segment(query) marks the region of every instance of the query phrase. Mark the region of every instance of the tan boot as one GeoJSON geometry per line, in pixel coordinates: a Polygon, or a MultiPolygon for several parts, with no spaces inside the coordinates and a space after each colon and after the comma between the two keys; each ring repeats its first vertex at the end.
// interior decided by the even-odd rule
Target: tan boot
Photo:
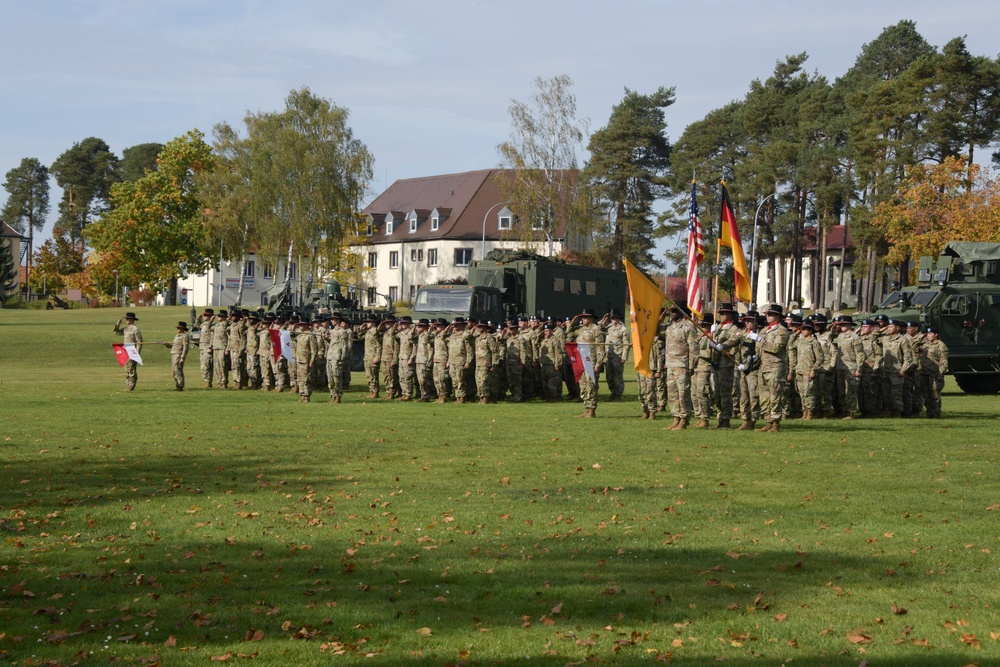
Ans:
{"type": "Polygon", "coordinates": [[[766,422],[762,427],[758,428],[755,429],[756,432],[771,432],[773,423],[771,422],[766,422]]]}
{"type": "Polygon", "coordinates": [[[596,418],[595,409],[588,408],[581,414],[577,417],[584,418],[596,418]]]}
{"type": "Polygon", "coordinates": [[[706,428],[709,426],[709,422],[705,419],[700,419],[694,426],[694,428],[700,428],[698,429],[706,428]]]}
{"type": "Polygon", "coordinates": [[[687,418],[682,418],[678,426],[677,426],[675,430],[683,430],[689,427],[689,419],[687,418]]]}
{"type": "Polygon", "coordinates": [[[645,420],[649,418],[649,412],[647,411],[643,411],[641,418],[645,420]]]}
{"type": "Polygon", "coordinates": [[[656,414],[655,410],[653,411],[651,411],[648,415],[648,419],[651,420],[655,420],[656,416],[656,414]]]}
{"type": "Polygon", "coordinates": [[[748,420],[744,420],[738,430],[745,431],[751,431],[755,430],[755,421],[748,420]]]}
{"type": "Polygon", "coordinates": [[[681,418],[679,417],[674,417],[671,426],[668,427],[667,430],[677,430],[681,422],[681,418]]]}
{"type": "Polygon", "coordinates": [[[803,411],[803,415],[800,419],[804,421],[812,420],[813,418],[813,411],[809,409],[804,409],[803,411]]]}
{"type": "Polygon", "coordinates": [[[716,429],[721,430],[730,430],[730,419],[720,419],[717,424],[716,429]]]}

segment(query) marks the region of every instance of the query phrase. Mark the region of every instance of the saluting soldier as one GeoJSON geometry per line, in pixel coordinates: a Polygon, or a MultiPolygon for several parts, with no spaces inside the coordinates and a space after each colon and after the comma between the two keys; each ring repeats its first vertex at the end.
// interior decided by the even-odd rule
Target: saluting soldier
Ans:
{"type": "Polygon", "coordinates": [[[540,376],[540,380],[542,395],[546,402],[557,402],[562,400],[563,366],[566,353],[564,344],[561,338],[555,335],[558,326],[553,322],[546,322],[542,328],[542,335],[539,342],[537,359],[540,376]]]}
{"type": "Polygon", "coordinates": [[[240,310],[232,309],[230,313],[229,322],[228,354],[230,366],[230,374],[229,379],[232,383],[232,389],[239,390],[243,388],[245,381],[246,367],[245,344],[246,340],[245,321],[240,310]]]}
{"type": "Polygon", "coordinates": [[[698,420],[694,428],[708,428],[709,420],[712,404],[712,369],[715,353],[712,339],[710,335],[714,322],[714,316],[707,312],[698,324],[702,334],[698,341],[698,355],[691,377],[691,389],[692,407],[694,415],[698,420]]]}
{"type": "Polygon", "coordinates": [[[380,363],[385,393],[384,400],[392,400],[398,397],[399,384],[398,371],[399,351],[398,340],[396,334],[397,319],[390,315],[378,326],[382,332],[380,359],[380,363]]]}
{"type": "Polygon", "coordinates": [[[312,389],[309,381],[311,370],[316,362],[318,347],[316,337],[311,335],[309,317],[302,315],[296,326],[296,335],[293,342],[296,371],[296,383],[301,402],[309,403],[312,389]]]}
{"type": "Polygon", "coordinates": [[[434,333],[433,368],[433,380],[437,396],[436,403],[445,403],[451,396],[451,379],[449,371],[449,340],[452,335],[449,330],[447,321],[442,318],[439,318],[432,323],[432,329],[434,333]]]}
{"type": "Polygon", "coordinates": [[[665,373],[662,339],[657,334],[653,339],[649,354],[648,366],[651,375],[647,376],[642,373],[637,373],[637,388],[639,401],[643,411],[642,419],[655,420],[655,415],[658,410],[656,385],[659,377],[665,373]]]}
{"type": "Polygon", "coordinates": [[[944,384],[944,375],[948,370],[948,348],[939,337],[939,330],[934,327],[927,327],[925,334],[925,341],[921,347],[920,366],[920,379],[923,392],[923,401],[927,411],[927,417],[933,419],[941,418],[941,394],[944,384]]]}
{"type": "Polygon", "coordinates": [[[326,335],[328,342],[325,355],[327,385],[330,390],[330,403],[341,403],[344,390],[343,375],[343,365],[349,364],[353,335],[351,331],[340,326],[343,317],[338,311],[331,315],[332,328],[327,331],[326,335]]]}
{"type": "Polygon", "coordinates": [[[595,418],[598,399],[598,374],[602,371],[605,357],[604,352],[604,334],[600,326],[595,322],[596,314],[594,308],[585,308],[582,313],[574,317],[570,323],[568,334],[569,342],[584,343],[589,344],[591,357],[595,376],[593,381],[585,371],[580,376],[579,380],[580,396],[584,405],[584,412],[579,416],[585,418],[595,418]]]}
{"type": "Polygon", "coordinates": [[[917,417],[923,407],[923,394],[920,387],[919,368],[924,338],[920,331],[919,323],[915,321],[908,321],[902,335],[910,343],[914,358],[917,363],[913,370],[908,372],[904,381],[904,404],[903,417],[917,417]]]}
{"type": "Polygon", "coordinates": [[[884,376],[888,379],[890,392],[888,408],[890,417],[898,418],[903,415],[904,403],[903,392],[907,373],[913,369],[916,365],[910,341],[904,338],[900,332],[905,326],[903,322],[892,319],[886,328],[886,333],[883,338],[883,361],[882,368],[884,376]]]}
{"type": "Polygon", "coordinates": [[[184,364],[189,352],[190,342],[190,338],[188,332],[188,325],[183,321],[178,322],[176,335],[171,343],[163,343],[164,346],[169,348],[171,353],[171,361],[172,375],[175,382],[175,391],[183,391],[185,386],[184,368],[184,364]]]}
{"type": "Polygon", "coordinates": [[[784,395],[784,386],[787,381],[788,369],[788,355],[787,348],[789,332],[781,323],[783,308],[778,304],[771,304],[765,314],[767,325],[761,333],[754,338],[760,358],[760,393],[761,413],[767,424],[755,430],[765,432],[780,432],[784,395]]]}
{"type": "MultiPolygon", "coordinates": [[[[140,355],[143,341],[141,331],[136,324],[138,317],[132,312],[128,312],[124,317],[126,324],[123,328],[121,325],[123,317],[118,319],[114,327],[115,334],[123,336],[123,342],[132,344],[140,355]]],[[[137,369],[138,363],[132,359],[128,359],[124,364],[126,381],[124,390],[129,392],[133,391],[137,383],[137,369]]]]}
{"type": "Polygon", "coordinates": [[[259,343],[258,333],[260,320],[256,312],[250,312],[247,317],[245,350],[247,383],[247,389],[259,389],[261,381],[261,375],[258,355],[259,343]]]}
{"type": "Polygon", "coordinates": [[[421,318],[416,323],[416,337],[415,370],[416,388],[420,395],[420,402],[429,402],[436,397],[434,378],[434,341],[435,335],[431,332],[429,319],[421,318]]]}
{"type": "MultiPolygon", "coordinates": [[[[289,368],[288,361],[285,356],[281,354],[279,348],[279,353],[275,356],[272,349],[272,355],[270,359],[270,363],[275,382],[274,393],[280,393],[285,389],[291,387],[291,379],[289,375],[289,368]]],[[[271,330],[280,332],[289,330],[290,326],[285,316],[278,315],[271,326],[271,330]]]]}
{"type": "Polygon", "coordinates": [[[861,416],[866,418],[878,416],[880,411],[881,381],[880,377],[882,353],[880,342],[873,333],[876,327],[874,319],[864,319],[861,323],[859,336],[864,352],[864,361],[860,368],[861,374],[859,380],[859,405],[861,416]]]}
{"type": "Polygon", "coordinates": [[[416,339],[412,324],[412,318],[408,316],[402,316],[397,325],[398,330],[396,336],[397,343],[398,377],[400,392],[398,400],[408,401],[414,396],[414,383],[416,356],[416,339]]]}
{"type": "Polygon", "coordinates": [[[519,326],[517,320],[511,320],[502,334],[502,339],[505,349],[506,362],[505,366],[507,383],[510,393],[510,402],[519,403],[523,401],[525,380],[525,366],[524,359],[526,355],[530,359],[530,343],[520,333],[519,326]]]}
{"type": "Polygon", "coordinates": [[[363,340],[364,348],[364,369],[369,391],[368,399],[379,398],[379,374],[381,353],[382,333],[374,316],[368,315],[362,324],[357,335],[363,340]]]}
{"type": "Polygon", "coordinates": [[[202,314],[197,317],[196,326],[200,327],[199,344],[199,366],[202,378],[204,383],[203,388],[212,388],[213,372],[212,332],[215,316],[213,308],[205,308],[202,314]]]}
{"type": "Polygon", "coordinates": [[[270,335],[270,329],[274,319],[274,315],[270,313],[264,316],[264,319],[258,327],[256,335],[258,341],[257,352],[260,379],[258,389],[261,391],[269,391],[274,383],[274,376],[271,363],[272,357],[272,343],[270,335]]]}
{"type": "Polygon", "coordinates": [[[490,330],[491,326],[489,322],[485,321],[477,323],[477,332],[475,336],[475,381],[479,403],[493,402],[491,388],[491,375],[495,370],[498,360],[494,355],[494,347],[490,341],[490,330]]]}
{"type": "Polygon", "coordinates": [[[469,385],[467,381],[467,375],[475,355],[475,350],[470,332],[463,317],[456,317],[450,326],[451,332],[449,336],[448,349],[449,370],[456,403],[462,404],[466,402],[469,389],[469,385]]]}
{"type": "Polygon", "coordinates": [[[624,367],[629,355],[631,344],[631,329],[623,323],[623,312],[615,307],[608,316],[604,326],[606,345],[606,382],[611,393],[610,402],[621,401],[624,393],[624,367]]]}
{"type": "Polygon", "coordinates": [[[229,341],[229,335],[228,314],[226,310],[220,310],[212,328],[213,367],[215,376],[215,387],[220,388],[227,388],[229,379],[228,349],[229,341]]]}

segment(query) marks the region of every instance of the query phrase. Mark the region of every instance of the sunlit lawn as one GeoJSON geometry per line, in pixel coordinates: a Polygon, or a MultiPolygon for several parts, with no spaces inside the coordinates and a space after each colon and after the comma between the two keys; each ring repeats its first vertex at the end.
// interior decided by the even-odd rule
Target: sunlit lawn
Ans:
{"type": "MultiPolygon", "coordinates": [[[[575,420],[579,404],[472,405],[366,402],[359,375],[341,405],[299,404],[292,395],[200,389],[196,357],[187,365],[189,392],[173,393],[167,349],[147,345],[136,393],[123,393],[123,374],[111,352],[112,324],[123,311],[77,311],[0,311],[0,440],[3,446],[0,517],[0,659],[11,665],[102,663],[196,665],[221,660],[251,664],[565,664],[591,660],[606,663],[745,664],[918,665],[999,663],[998,573],[997,398],[961,396],[950,383],[942,420],[789,422],[781,434],[664,429],[670,421],[641,421],[632,382],[625,403],[600,405],[597,420],[575,420]]],[[[146,341],[166,341],[186,309],[139,309],[146,341]]]]}

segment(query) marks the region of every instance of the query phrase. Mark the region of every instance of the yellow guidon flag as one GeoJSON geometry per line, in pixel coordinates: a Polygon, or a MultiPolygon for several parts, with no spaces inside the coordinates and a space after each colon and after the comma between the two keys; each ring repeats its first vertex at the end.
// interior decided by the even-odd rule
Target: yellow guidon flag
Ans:
{"type": "Polygon", "coordinates": [[[630,296],[630,315],[632,342],[634,353],[634,364],[636,371],[647,377],[651,377],[649,362],[651,350],[658,328],[663,302],[667,298],[663,291],[637,268],[626,259],[624,261],[630,296]]]}

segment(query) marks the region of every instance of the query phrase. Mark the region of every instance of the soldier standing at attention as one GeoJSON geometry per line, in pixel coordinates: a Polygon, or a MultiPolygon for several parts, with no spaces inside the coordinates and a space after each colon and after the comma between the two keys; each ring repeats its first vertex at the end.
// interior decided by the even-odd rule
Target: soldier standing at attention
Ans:
{"type": "Polygon", "coordinates": [[[657,393],[656,386],[658,378],[664,373],[664,362],[660,337],[656,335],[653,340],[650,350],[648,364],[650,373],[649,377],[637,372],[637,386],[639,399],[643,412],[642,419],[655,420],[655,415],[657,411],[657,393]]]}
{"type": "Polygon", "coordinates": [[[708,312],[698,324],[702,334],[698,342],[698,357],[692,373],[691,384],[692,407],[694,415],[698,420],[694,428],[707,428],[709,424],[709,418],[712,405],[712,371],[716,354],[710,334],[714,324],[714,316],[708,312]]]}
{"type": "Polygon", "coordinates": [[[340,326],[341,314],[336,312],[331,315],[332,326],[326,333],[328,343],[325,356],[327,384],[330,392],[330,403],[341,403],[344,389],[343,376],[343,364],[349,363],[352,337],[351,331],[340,326]]]}
{"type": "Polygon", "coordinates": [[[737,347],[737,358],[739,362],[736,368],[736,379],[733,384],[738,387],[739,403],[739,411],[743,418],[742,423],[738,430],[754,430],[757,420],[761,415],[759,360],[756,340],[760,339],[757,333],[758,321],[758,312],[749,310],[741,319],[744,328],[739,335],[739,343],[737,347]]]}
{"type": "Polygon", "coordinates": [[[569,325],[568,338],[570,342],[585,343],[590,344],[590,356],[593,361],[595,377],[593,381],[586,372],[581,374],[579,380],[580,396],[583,402],[585,411],[579,416],[585,418],[595,418],[598,398],[597,374],[603,370],[604,356],[604,335],[600,326],[595,323],[596,315],[595,310],[591,308],[585,308],[582,313],[574,317],[569,325]]]}
{"type": "MultiPolygon", "coordinates": [[[[123,336],[123,342],[135,345],[136,352],[141,354],[141,350],[143,341],[141,331],[135,323],[138,320],[134,313],[128,312],[124,317],[126,324],[125,328],[121,328],[121,323],[123,318],[119,318],[114,327],[115,334],[123,336]]],[[[129,358],[124,364],[126,381],[126,386],[125,391],[130,392],[134,390],[137,382],[137,362],[129,358]]]]}
{"type": "Polygon", "coordinates": [[[177,326],[177,332],[172,343],[163,343],[164,346],[169,348],[171,353],[171,361],[172,373],[175,384],[175,391],[183,391],[185,386],[184,365],[186,359],[189,351],[190,339],[186,322],[180,321],[177,326]]]}
{"type": "Polygon", "coordinates": [[[767,325],[761,333],[751,335],[757,344],[757,348],[760,359],[760,393],[761,413],[767,424],[755,430],[762,432],[776,432],[780,431],[785,385],[788,373],[788,353],[787,349],[789,332],[781,323],[782,315],[782,307],[777,304],[771,304],[765,314],[767,325]]]}
{"type": "Polygon", "coordinates": [[[941,419],[941,393],[944,383],[944,375],[948,369],[948,348],[939,338],[939,330],[934,327],[928,327],[925,333],[925,341],[921,347],[920,368],[920,379],[923,392],[923,402],[927,411],[927,417],[933,419],[941,419]]]}
{"type": "Polygon", "coordinates": [[[664,333],[664,362],[667,378],[667,397],[674,423],[667,430],[681,430],[687,428],[693,408],[691,396],[691,375],[697,363],[699,351],[700,331],[691,321],[685,317],[679,306],[673,305],[669,310],[669,320],[664,333]]]}
{"type": "Polygon", "coordinates": [[[620,309],[614,308],[608,317],[610,321],[604,325],[606,345],[606,381],[611,394],[609,401],[613,402],[622,400],[624,389],[624,365],[628,358],[631,342],[631,329],[623,323],[623,315],[620,309]]]}
{"type": "Polygon", "coordinates": [[[557,402],[562,400],[561,392],[563,380],[563,367],[565,356],[565,347],[560,337],[554,335],[558,327],[554,322],[548,322],[542,326],[542,335],[539,343],[537,361],[539,369],[542,395],[546,402],[557,402]]]}
{"type": "Polygon", "coordinates": [[[835,324],[840,330],[834,341],[838,351],[838,357],[836,367],[835,382],[842,419],[853,419],[859,408],[858,391],[863,368],[866,360],[866,352],[860,337],[853,330],[853,318],[849,315],[841,315],[835,319],[835,324]]]}
{"type": "Polygon", "coordinates": [[[464,318],[457,316],[449,327],[451,331],[448,342],[448,350],[449,370],[456,403],[462,404],[466,402],[469,387],[466,381],[466,376],[475,353],[475,349],[464,318]]]}
{"type": "Polygon", "coordinates": [[[256,334],[258,342],[257,352],[260,380],[258,389],[261,391],[267,391],[271,389],[274,382],[274,377],[271,363],[272,359],[272,342],[270,336],[270,329],[274,319],[273,314],[266,314],[264,320],[259,326],[256,334]]]}
{"type": "Polygon", "coordinates": [[[736,312],[731,303],[723,303],[718,310],[720,323],[714,328],[713,337],[715,344],[713,349],[717,352],[713,366],[713,390],[716,395],[715,401],[719,409],[717,429],[729,429],[733,413],[733,386],[735,378],[735,369],[736,363],[734,359],[740,337],[740,332],[734,322],[736,312]]]}
{"type": "Polygon", "coordinates": [[[825,359],[822,347],[813,335],[814,325],[811,319],[807,318],[800,326],[798,334],[794,338],[794,342],[789,342],[789,361],[788,382],[795,382],[802,407],[802,420],[811,420],[816,409],[818,399],[816,378],[822,372],[825,359]]]}
{"type": "Polygon", "coordinates": [[[215,317],[214,309],[210,308],[205,308],[203,313],[199,316],[196,325],[200,328],[199,347],[199,359],[201,376],[204,382],[203,388],[212,388],[213,372],[212,335],[212,329],[215,317]]]}
{"type": "Polygon", "coordinates": [[[416,337],[412,327],[412,318],[408,316],[402,316],[397,324],[398,332],[396,337],[397,341],[398,373],[400,392],[398,400],[408,401],[414,396],[414,389],[416,354],[416,337]]]}
{"type": "Polygon", "coordinates": [[[383,385],[386,393],[385,400],[392,400],[397,398],[397,390],[399,386],[398,368],[399,356],[399,342],[397,338],[396,329],[397,322],[395,317],[389,316],[379,325],[379,329],[383,332],[381,341],[380,362],[383,380],[383,385]]]}
{"type": "Polygon", "coordinates": [[[494,371],[499,360],[493,354],[494,350],[490,340],[490,323],[484,321],[477,324],[477,333],[475,337],[475,379],[478,399],[481,404],[492,402],[491,383],[491,375],[494,371]]]}
{"type": "Polygon", "coordinates": [[[379,397],[379,373],[381,346],[381,332],[374,316],[368,315],[357,332],[358,337],[363,340],[364,348],[364,369],[369,391],[368,399],[374,399],[379,397]]]}
{"type": "Polygon", "coordinates": [[[859,405],[861,417],[868,418],[877,416],[879,412],[879,398],[881,390],[879,374],[881,367],[881,349],[876,340],[873,331],[876,325],[872,319],[864,319],[861,323],[859,336],[864,352],[864,362],[860,367],[861,374],[859,380],[859,405]]]}
{"type": "Polygon", "coordinates": [[[318,347],[316,339],[309,330],[310,326],[307,316],[302,316],[296,327],[298,335],[294,338],[294,355],[296,363],[296,380],[298,392],[300,396],[300,402],[309,403],[311,394],[310,376],[317,357],[318,347]]]}
{"type": "Polygon", "coordinates": [[[902,336],[900,332],[905,326],[901,321],[891,320],[882,339],[883,355],[882,371],[884,378],[889,382],[889,399],[886,406],[890,417],[897,418],[901,417],[904,409],[904,400],[903,391],[905,383],[906,374],[916,366],[910,341],[902,336]]]}
{"type": "Polygon", "coordinates": [[[828,330],[828,316],[821,312],[813,314],[815,331],[814,336],[822,346],[825,360],[823,372],[817,376],[818,406],[813,418],[831,418],[835,415],[834,408],[834,399],[836,394],[835,383],[835,371],[838,361],[838,350],[833,338],[833,332],[828,330]]]}
{"type": "Polygon", "coordinates": [[[228,356],[229,330],[227,321],[228,315],[227,311],[221,309],[212,326],[212,339],[213,365],[215,376],[215,384],[217,388],[228,388],[228,356]]]}
{"type": "Polygon", "coordinates": [[[451,335],[448,331],[448,323],[441,317],[431,323],[431,328],[434,335],[433,342],[433,380],[437,398],[436,403],[445,403],[451,394],[451,380],[449,372],[449,339],[451,335]]]}
{"type": "Polygon", "coordinates": [[[420,402],[428,402],[436,396],[434,380],[434,342],[435,336],[430,329],[430,320],[421,317],[416,324],[415,380],[416,388],[420,395],[420,402]]]}
{"type": "Polygon", "coordinates": [[[259,322],[259,316],[254,312],[248,314],[245,332],[246,338],[245,346],[246,372],[247,389],[259,389],[261,378],[258,354],[259,340],[257,335],[259,322]]]}

